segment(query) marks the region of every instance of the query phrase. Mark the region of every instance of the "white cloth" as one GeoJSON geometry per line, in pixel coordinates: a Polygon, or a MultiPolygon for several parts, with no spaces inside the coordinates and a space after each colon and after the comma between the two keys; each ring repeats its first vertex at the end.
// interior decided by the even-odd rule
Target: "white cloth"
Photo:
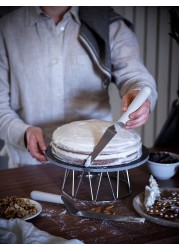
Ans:
{"type": "Polygon", "coordinates": [[[42,231],[35,227],[32,223],[24,221],[25,220],[19,219],[14,219],[10,220],[0,219],[0,244],[52,244],[83,244],[83,242],[77,239],[73,239],[69,240],[59,237],[51,235],[48,233],[44,231],[42,231]]]}

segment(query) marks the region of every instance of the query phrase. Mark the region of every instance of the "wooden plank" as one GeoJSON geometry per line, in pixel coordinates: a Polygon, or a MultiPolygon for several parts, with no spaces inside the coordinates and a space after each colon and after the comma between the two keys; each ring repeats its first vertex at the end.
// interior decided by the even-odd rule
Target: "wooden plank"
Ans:
{"type": "Polygon", "coordinates": [[[134,7],[131,6],[127,6],[123,8],[126,8],[124,10],[124,14],[125,18],[126,18],[133,23],[134,23],[134,7]]]}
{"type": "Polygon", "coordinates": [[[170,60],[169,53],[169,34],[168,36],[169,30],[169,24],[168,26],[169,20],[168,9],[165,7],[160,7],[159,24],[159,28],[158,32],[159,36],[157,47],[158,45],[158,69],[157,76],[158,90],[159,96],[157,105],[156,110],[157,111],[156,116],[156,136],[159,134],[167,118],[168,112],[167,113],[168,107],[168,102],[167,104],[168,98],[168,84],[169,64],[169,58],[170,60]]]}
{"type": "Polygon", "coordinates": [[[118,13],[123,16],[124,16],[125,12],[124,14],[125,10],[125,7],[123,6],[112,6],[113,9],[118,13]]]}
{"type": "Polygon", "coordinates": [[[172,42],[171,50],[171,54],[170,71],[170,77],[169,81],[170,89],[169,95],[170,93],[169,100],[169,112],[172,106],[173,101],[177,98],[177,90],[179,86],[178,87],[179,81],[179,47],[176,41],[172,38],[170,39],[172,39],[171,44],[172,42]]]}
{"type": "MultiPolygon", "coordinates": [[[[145,47],[145,32],[146,34],[145,25],[146,25],[145,20],[145,7],[135,7],[134,12],[134,30],[138,40],[140,48],[140,51],[141,57],[144,63],[145,47]]],[[[139,133],[141,136],[143,141],[144,131],[144,126],[142,126],[138,128],[139,133]]]]}
{"type": "MultiPolygon", "coordinates": [[[[147,8],[146,17],[146,38],[145,43],[146,41],[145,48],[145,63],[147,68],[149,72],[153,75],[154,79],[156,79],[156,65],[157,45],[157,21],[158,9],[155,7],[149,7],[147,8]]],[[[154,139],[155,135],[154,131],[155,117],[155,108],[154,111],[150,114],[149,119],[145,125],[144,124],[143,141],[144,145],[148,147],[152,147],[154,143],[154,139]]]]}
{"type": "Polygon", "coordinates": [[[144,62],[145,52],[145,41],[146,27],[145,16],[145,12],[146,8],[144,7],[135,7],[135,16],[134,25],[135,33],[138,39],[139,44],[140,46],[141,56],[144,62]]]}

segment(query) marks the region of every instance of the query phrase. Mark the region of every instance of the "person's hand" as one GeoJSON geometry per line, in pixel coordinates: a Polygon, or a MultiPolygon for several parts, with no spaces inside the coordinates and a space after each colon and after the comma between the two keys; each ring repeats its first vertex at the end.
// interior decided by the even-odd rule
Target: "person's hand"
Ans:
{"type": "Polygon", "coordinates": [[[29,152],[32,156],[32,157],[37,159],[38,161],[43,162],[47,161],[47,160],[43,152],[46,150],[46,146],[44,138],[42,129],[38,127],[36,127],[30,126],[26,131],[25,135],[27,144],[27,148],[29,152]]]}
{"type": "MultiPolygon", "coordinates": [[[[125,127],[126,128],[136,128],[141,126],[145,124],[147,121],[149,117],[150,111],[150,101],[147,99],[136,111],[130,114],[130,120],[126,122],[125,127]]],[[[121,108],[122,112],[125,112],[130,104],[136,96],[137,95],[139,91],[134,91],[125,94],[122,99],[122,106],[121,108]]]]}

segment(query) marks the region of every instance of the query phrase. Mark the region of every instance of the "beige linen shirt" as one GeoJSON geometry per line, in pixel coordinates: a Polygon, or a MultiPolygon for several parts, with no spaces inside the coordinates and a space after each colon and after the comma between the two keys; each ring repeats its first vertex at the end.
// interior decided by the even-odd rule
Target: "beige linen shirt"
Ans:
{"type": "MultiPolygon", "coordinates": [[[[56,25],[51,17],[46,16],[39,7],[23,7],[4,17],[0,21],[0,138],[6,141],[6,146],[9,156],[9,167],[23,166],[25,164],[39,164],[27,151],[24,144],[24,134],[29,125],[41,127],[44,131],[47,146],[50,142],[54,129],[62,124],[75,120],[90,119],[112,120],[111,116],[108,93],[103,87],[101,74],[92,62],[90,57],[85,50],[79,41],[78,37],[80,26],[80,21],[78,15],[78,7],[72,7],[65,15],[62,21],[56,25]]],[[[113,76],[119,88],[121,96],[127,91],[134,89],[141,89],[143,85],[148,85],[152,88],[151,103],[151,109],[154,108],[157,96],[155,82],[152,77],[141,62],[137,40],[133,32],[125,25],[123,21],[118,21],[111,24],[110,31],[110,42],[113,67],[113,76]]]]}

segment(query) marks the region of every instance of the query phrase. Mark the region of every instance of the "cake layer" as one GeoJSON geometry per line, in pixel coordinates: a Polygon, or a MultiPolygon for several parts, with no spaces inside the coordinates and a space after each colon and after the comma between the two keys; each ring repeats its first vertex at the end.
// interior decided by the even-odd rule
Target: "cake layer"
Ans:
{"type": "MultiPolygon", "coordinates": [[[[56,129],[53,134],[51,145],[53,156],[65,162],[72,164],[79,165],[83,165],[88,157],[92,152],[106,130],[112,123],[106,121],[96,120],[87,120],[83,121],[78,121],[66,124],[56,129]]],[[[140,136],[136,132],[135,130],[129,130],[123,129],[118,132],[110,142],[103,150],[100,155],[96,158],[92,165],[93,166],[106,166],[117,165],[130,162],[137,159],[141,156],[141,149],[142,145],[140,136]]]]}

